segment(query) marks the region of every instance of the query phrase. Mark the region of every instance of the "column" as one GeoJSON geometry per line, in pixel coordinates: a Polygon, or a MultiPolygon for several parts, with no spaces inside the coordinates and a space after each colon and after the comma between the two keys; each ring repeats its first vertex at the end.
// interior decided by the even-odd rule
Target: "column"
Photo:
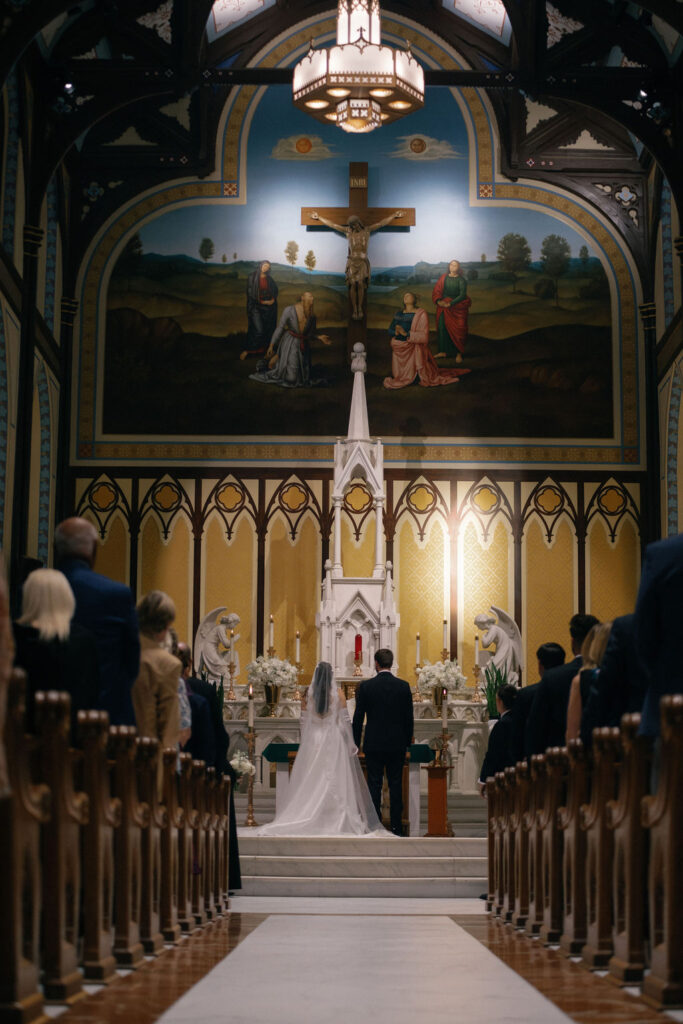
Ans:
{"type": "Polygon", "coordinates": [[[335,496],[334,499],[334,556],[333,575],[338,578],[342,576],[343,572],[341,557],[341,505],[342,501],[341,497],[335,496]]]}
{"type": "Polygon", "coordinates": [[[376,522],[375,529],[375,564],[373,574],[374,578],[382,578],[384,574],[383,545],[383,508],[384,504],[383,497],[375,497],[374,502],[374,506],[376,522]]]}

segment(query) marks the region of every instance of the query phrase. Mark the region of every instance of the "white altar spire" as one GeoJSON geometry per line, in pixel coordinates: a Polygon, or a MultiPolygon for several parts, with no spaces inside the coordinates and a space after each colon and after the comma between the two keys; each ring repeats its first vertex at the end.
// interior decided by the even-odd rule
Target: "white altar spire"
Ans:
{"type": "Polygon", "coordinates": [[[360,343],[355,343],[351,359],[351,369],[354,374],[354,380],[347,438],[338,438],[335,446],[334,477],[332,494],[334,511],[334,543],[333,560],[326,563],[320,610],[316,619],[321,637],[321,658],[332,663],[338,679],[351,677],[354,668],[353,659],[356,634],[362,637],[362,672],[366,675],[373,671],[372,656],[381,646],[395,650],[396,631],[399,621],[394,604],[391,565],[385,562],[383,526],[384,509],[383,449],[381,440],[370,438],[364,376],[366,369],[365,347],[360,343]],[[344,576],[341,549],[342,508],[346,491],[357,479],[362,479],[371,494],[375,513],[375,552],[373,574],[371,578],[348,578],[344,576]]]}

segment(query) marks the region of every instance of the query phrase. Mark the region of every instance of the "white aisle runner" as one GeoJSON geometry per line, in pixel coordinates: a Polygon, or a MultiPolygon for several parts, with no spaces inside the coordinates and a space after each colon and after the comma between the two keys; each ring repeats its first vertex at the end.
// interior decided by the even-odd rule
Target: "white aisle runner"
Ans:
{"type": "Polygon", "coordinates": [[[373,1024],[413,1024],[417,1021],[442,1024],[566,1024],[569,1018],[449,918],[430,916],[342,916],[302,915],[272,915],[244,939],[237,948],[160,1018],[160,1024],[336,1024],[369,1017],[373,1024]]]}

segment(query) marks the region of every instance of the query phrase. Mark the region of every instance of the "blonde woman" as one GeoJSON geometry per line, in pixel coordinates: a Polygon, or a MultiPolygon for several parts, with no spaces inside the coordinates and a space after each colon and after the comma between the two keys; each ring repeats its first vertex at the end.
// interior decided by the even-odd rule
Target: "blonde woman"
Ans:
{"type": "Polygon", "coordinates": [[[75,599],[68,581],[62,573],[54,569],[40,568],[30,573],[24,583],[22,593],[22,614],[14,625],[15,646],[15,665],[23,668],[27,675],[26,699],[27,727],[32,732],[34,695],[37,690],[56,690],[69,692],[71,698],[72,742],[77,740],[77,711],[100,707],[98,652],[96,640],[90,632],[72,621],[75,607],[75,599]]]}
{"type": "Polygon", "coordinates": [[[607,621],[593,626],[587,635],[581,648],[582,662],[581,669],[574,677],[572,681],[567,712],[567,724],[566,741],[579,738],[582,710],[583,705],[587,697],[590,684],[590,674],[598,672],[602,661],[612,627],[612,621],[607,621]]]}

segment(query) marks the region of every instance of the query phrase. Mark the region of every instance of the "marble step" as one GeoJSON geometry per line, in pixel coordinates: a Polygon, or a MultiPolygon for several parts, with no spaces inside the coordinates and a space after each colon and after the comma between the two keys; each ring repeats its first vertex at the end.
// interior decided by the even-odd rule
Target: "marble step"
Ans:
{"type": "Polygon", "coordinates": [[[238,828],[240,855],[306,857],[312,856],[349,857],[388,857],[392,858],[439,857],[487,857],[487,841],[483,838],[412,838],[328,837],[273,837],[255,836],[246,828],[238,828]]]}
{"type": "Polygon", "coordinates": [[[423,878],[427,876],[433,878],[459,878],[480,877],[486,873],[487,865],[483,857],[408,857],[310,856],[302,858],[295,856],[262,856],[246,855],[241,851],[240,859],[242,875],[253,876],[325,878],[423,878]]]}
{"type": "Polygon", "coordinates": [[[329,878],[262,876],[242,876],[242,888],[239,896],[281,896],[393,898],[475,898],[487,890],[487,878],[484,874],[475,877],[461,878],[427,877],[415,878],[365,878],[361,877],[329,878]]]}

